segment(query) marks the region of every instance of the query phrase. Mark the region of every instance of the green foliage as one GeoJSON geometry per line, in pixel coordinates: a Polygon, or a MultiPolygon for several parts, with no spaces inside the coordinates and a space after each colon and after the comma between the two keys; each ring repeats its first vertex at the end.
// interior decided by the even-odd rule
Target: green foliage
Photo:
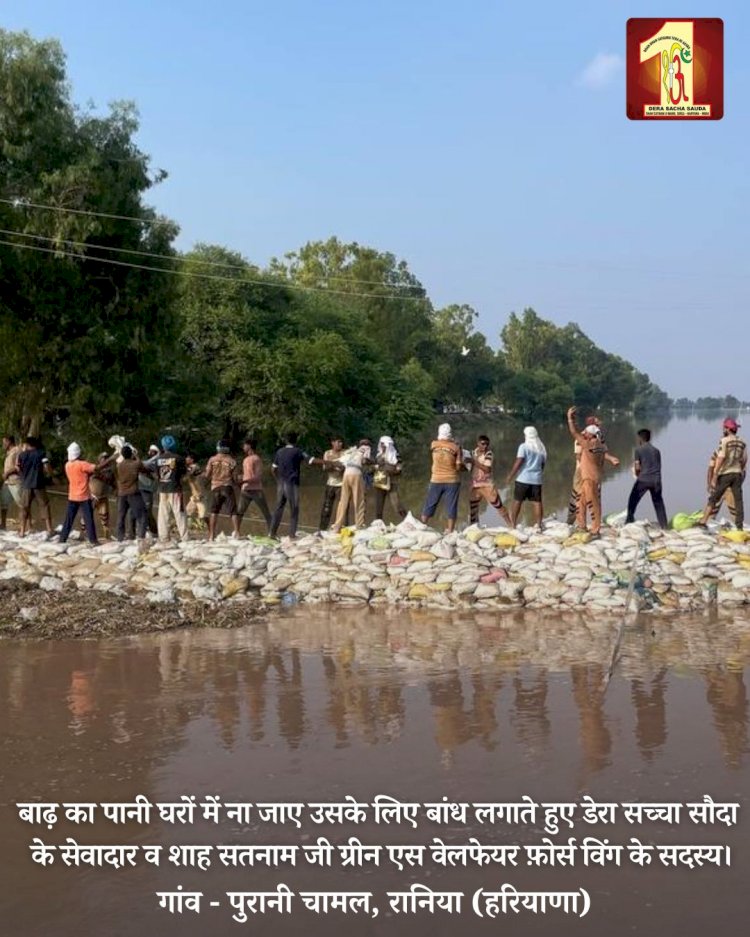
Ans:
{"type": "Polygon", "coordinates": [[[58,43],[0,30],[0,197],[16,204],[0,203],[0,228],[13,232],[0,243],[0,408],[7,427],[18,432],[55,430],[58,444],[74,435],[98,447],[116,429],[143,446],[168,426],[186,446],[227,435],[235,443],[250,431],[271,447],[285,431],[296,430],[309,446],[323,445],[334,431],[349,440],[385,432],[402,439],[421,430],[440,405],[478,412],[491,403],[526,418],[561,415],[571,402],[590,408],[654,410],[669,406],[668,396],[627,362],[600,349],[573,323],[561,328],[527,308],[521,316],[512,313],[502,332],[503,350],[495,352],[476,328],[477,312],[466,303],[435,310],[417,276],[394,254],[333,237],[308,243],[262,269],[227,248],[202,243],[182,255],[172,247],[178,229],[143,203],[147,192],[164,178],[135,144],[139,118],[132,103],[114,103],[104,115],[74,107],[66,79],[65,57],[58,43]],[[61,208],[50,212],[32,207],[33,203],[61,208]],[[166,268],[170,274],[127,264],[166,268]]]}
{"type": "Polygon", "coordinates": [[[400,370],[396,379],[389,389],[389,394],[382,411],[382,424],[389,435],[398,438],[407,437],[423,427],[434,413],[431,403],[434,394],[435,384],[432,378],[416,359],[412,357],[400,370]]]}
{"type": "Polygon", "coordinates": [[[521,317],[513,313],[501,333],[505,358],[510,374],[501,382],[499,395],[507,408],[527,419],[558,415],[572,403],[584,409],[631,410],[638,412],[655,412],[669,408],[671,402],[665,393],[624,359],[599,349],[574,322],[562,327],[541,318],[531,309],[526,309],[521,317]]]}

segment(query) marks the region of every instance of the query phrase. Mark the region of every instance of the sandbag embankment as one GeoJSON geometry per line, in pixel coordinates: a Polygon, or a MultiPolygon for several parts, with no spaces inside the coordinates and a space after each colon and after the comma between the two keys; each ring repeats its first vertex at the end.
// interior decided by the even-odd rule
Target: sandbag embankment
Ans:
{"type": "Polygon", "coordinates": [[[338,535],[306,536],[279,544],[259,539],[156,543],[140,554],[134,544],[109,542],[95,548],[80,542],[60,544],[36,536],[21,540],[13,534],[0,535],[0,580],[19,581],[49,591],[73,589],[133,597],[156,603],[248,603],[256,606],[300,603],[385,604],[448,608],[584,608],[603,612],[630,609],[667,611],[740,606],[750,601],[750,546],[737,531],[664,531],[644,522],[604,531],[601,539],[588,542],[559,522],[548,522],[543,533],[474,527],[444,536],[409,519],[394,528],[376,522],[365,530],[338,535]]]}

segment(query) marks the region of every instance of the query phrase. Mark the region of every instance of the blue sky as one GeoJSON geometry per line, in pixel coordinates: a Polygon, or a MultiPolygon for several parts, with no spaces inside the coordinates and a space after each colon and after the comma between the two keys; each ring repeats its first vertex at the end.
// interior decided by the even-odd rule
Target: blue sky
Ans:
{"type": "Polygon", "coordinates": [[[725,118],[707,123],[631,122],[625,118],[624,42],[627,17],[664,15],[663,5],[588,2],[519,4],[478,1],[465,5],[439,0],[382,0],[377,4],[330,2],[153,2],[130,0],[116,5],[86,0],[28,0],[4,5],[2,26],[62,40],[75,100],[104,106],[113,99],[134,99],[141,113],[140,145],[170,177],[152,193],[152,204],[181,224],[180,247],[199,240],[230,246],[257,263],[332,234],[404,256],[437,305],[467,301],[480,312],[480,327],[494,346],[508,313],[529,306],[560,324],[574,320],[600,345],[633,361],[674,396],[733,393],[750,400],[747,234],[750,72],[747,63],[750,17],[746,3],[718,3],[705,13],[725,21],[725,118]]]}

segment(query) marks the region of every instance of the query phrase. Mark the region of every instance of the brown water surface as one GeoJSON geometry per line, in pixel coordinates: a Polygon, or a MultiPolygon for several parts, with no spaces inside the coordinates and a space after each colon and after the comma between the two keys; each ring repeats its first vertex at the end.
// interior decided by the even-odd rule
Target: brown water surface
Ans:
{"type": "MultiPolygon", "coordinates": [[[[705,934],[718,923],[737,931],[746,924],[749,857],[747,816],[735,828],[655,825],[576,827],[571,835],[660,843],[728,843],[733,850],[730,868],[674,869],[659,865],[561,869],[489,866],[446,871],[433,864],[399,873],[391,863],[343,872],[299,863],[298,868],[198,871],[168,864],[114,870],[35,866],[28,847],[33,836],[57,845],[69,836],[86,843],[313,843],[321,834],[338,843],[354,835],[369,843],[467,842],[471,835],[486,843],[540,842],[545,830],[467,825],[386,828],[382,826],[277,828],[198,822],[194,827],[59,823],[52,831],[20,822],[14,804],[19,801],[127,801],[142,793],[154,802],[217,794],[225,801],[338,801],[351,794],[363,802],[385,793],[410,801],[515,801],[526,793],[539,802],[577,801],[585,792],[601,801],[699,802],[705,794],[746,807],[750,781],[747,686],[750,678],[750,617],[643,618],[628,624],[614,678],[606,685],[619,623],[580,615],[461,614],[334,607],[327,609],[292,609],[240,630],[183,632],[116,640],[0,643],[0,933],[64,937],[105,934],[123,937],[326,933],[450,935],[460,932],[538,934],[705,934]],[[554,912],[481,921],[467,907],[461,919],[441,912],[401,918],[389,913],[385,891],[407,887],[412,881],[471,894],[479,887],[587,888],[593,907],[582,921],[554,912]],[[236,924],[227,905],[177,917],[159,909],[154,892],[185,886],[218,900],[229,890],[264,890],[283,881],[294,890],[372,890],[381,913],[374,919],[300,911],[289,917],[271,915],[236,924]]],[[[571,831],[562,831],[552,840],[565,843],[571,831]]]]}

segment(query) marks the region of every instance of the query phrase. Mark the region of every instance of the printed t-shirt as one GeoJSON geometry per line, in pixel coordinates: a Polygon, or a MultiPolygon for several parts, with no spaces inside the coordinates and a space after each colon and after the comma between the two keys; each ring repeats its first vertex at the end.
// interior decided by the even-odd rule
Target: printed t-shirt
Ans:
{"type": "Polygon", "coordinates": [[[660,451],[650,443],[645,443],[636,448],[634,455],[634,460],[640,463],[640,471],[638,477],[639,481],[647,483],[656,483],[661,482],[661,458],[660,451]]]}
{"type": "Polygon", "coordinates": [[[324,455],[324,462],[335,462],[341,467],[340,470],[332,469],[326,472],[327,476],[326,487],[335,487],[340,488],[343,484],[343,465],[338,461],[340,456],[343,454],[343,450],[337,452],[333,450],[327,450],[324,455]]]}
{"type": "Polygon", "coordinates": [[[17,470],[17,463],[20,450],[20,446],[12,446],[8,451],[5,458],[4,467],[4,474],[8,474],[6,481],[7,484],[18,484],[20,480],[17,470]]]}
{"type": "Polygon", "coordinates": [[[262,490],[262,461],[260,456],[256,454],[249,454],[243,459],[242,468],[242,489],[249,491],[258,491],[262,490]]]}
{"type": "Polygon", "coordinates": [[[212,491],[222,487],[232,486],[237,463],[235,459],[230,455],[223,453],[218,453],[207,460],[205,474],[210,483],[212,491]]]}
{"type": "Polygon", "coordinates": [[[744,441],[736,436],[732,435],[728,435],[723,437],[719,445],[719,455],[724,455],[724,460],[718,473],[720,475],[740,473],[744,470],[743,465],[746,449],[746,445],[744,441]]]}
{"type": "Polygon", "coordinates": [[[520,471],[516,479],[520,484],[538,485],[542,484],[543,476],[543,472],[545,465],[545,458],[543,454],[532,449],[525,444],[527,443],[521,443],[517,451],[517,458],[522,458],[524,461],[520,471]]]}
{"type": "Polygon", "coordinates": [[[124,459],[115,465],[115,472],[117,487],[117,494],[122,497],[136,494],[139,489],[139,474],[144,471],[144,466],[139,460],[133,459],[124,459]]]}
{"type": "Polygon", "coordinates": [[[598,438],[579,434],[578,440],[581,446],[580,463],[581,479],[600,483],[601,479],[602,469],[607,451],[606,445],[598,438]]]}
{"type": "Polygon", "coordinates": [[[473,459],[472,478],[472,487],[492,487],[494,483],[492,475],[493,470],[494,458],[492,451],[489,449],[483,452],[476,448],[472,454],[473,459]]]}
{"type": "Polygon", "coordinates": [[[171,494],[181,492],[182,481],[186,471],[186,463],[182,457],[174,453],[165,452],[156,457],[156,463],[159,493],[171,494]]]}
{"type": "Polygon", "coordinates": [[[65,470],[69,483],[68,501],[83,502],[90,500],[90,496],[89,480],[96,468],[94,464],[77,459],[72,461],[68,461],[65,466],[65,470]]]}
{"type": "Polygon", "coordinates": [[[21,488],[29,490],[34,490],[46,487],[47,481],[44,470],[44,464],[47,460],[43,449],[32,449],[21,452],[18,459],[18,463],[21,480],[21,488]]]}
{"type": "Polygon", "coordinates": [[[276,469],[277,478],[282,481],[289,482],[296,485],[300,484],[300,467],[303,462],[309,462],[310,458],[307,453],[296,446],[287,445],[277,450],[273,460],[273,464],[276,469]]]}
{"type": "Polygon", "coordinates": [[[456,460],[461,451],[458,445],[453,440],[433,440],[431,444],[432,464],[431,482],[441,484],[455,483],[459,481],[459,470],[456,466],[456,460]]]}

